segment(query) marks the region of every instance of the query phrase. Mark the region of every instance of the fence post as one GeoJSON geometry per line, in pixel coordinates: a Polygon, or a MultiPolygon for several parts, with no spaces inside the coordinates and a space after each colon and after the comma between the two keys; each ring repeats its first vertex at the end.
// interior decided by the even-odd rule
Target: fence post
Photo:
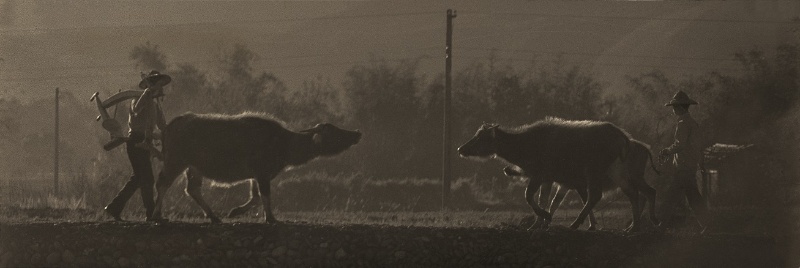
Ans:
{"type": "Polygon", "coordinates": [[[58,196],[59,192],[59,88],[55,88],[55,104],[54,137],[54,170],[53,174],[54,184],[54,195],[58,196]]]}
{"type": "Polygon", "coordinates": [[[455,11],[448,8],[447,13],[446,45],[445,84],[443,132],[443,158],[442,181],[442,209],[447,210],[450,205],[451,175],[451,159],[450,150],[452,145],[451,136],[451,71],[452,49],[452,19],[456,17],[455,11]]]}

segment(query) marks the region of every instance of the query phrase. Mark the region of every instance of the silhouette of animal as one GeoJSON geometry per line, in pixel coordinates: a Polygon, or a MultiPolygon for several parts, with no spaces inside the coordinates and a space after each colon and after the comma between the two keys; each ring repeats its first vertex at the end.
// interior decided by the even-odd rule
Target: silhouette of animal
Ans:
{"type": "MultiPolygon", "coordinates": [[[[644,201],[640,197],[640,202],[644,202],[650,201],[650,208],[649,212],[650,220],[655,224],[659,223],[655,215],[654,207],[655,203],[651,201],[655,199],[655,190],[645,182],[644,175],[649,161],[651,167],[656,174],[660,174],[653,162],[652,154],[647,144],[637,140],[632,140],[625,161],[620,165],[612,165],[609,174],[613,176],[626,176],[622,180],[627,180],[641,191],[644,196],[644,201]]],[[[548,212],[553,215],[563,201],[570,189],[548,181],[541,183],[539,191],[540,197],[539,204],[543,206],[549,206],[548,212]],[[555,194],[552,201],[548,200],[552,186],[555,186],[555,194]]],[[[518,167],[512,166],[506,166],[504,169],[504,175],[512,177],[530,177],[522,172],[518,167]]],[[[589,217],[590,225],[588,230],[596,230],[596,220],[590,211],[589,217]]],[[[583,201],[587,198],[585,191],[578,191],[583,201]]],[[[538,221],[534,223],[534,227],[537,227],[544,222],[538,221]]],[[[641,216],[641,211],[644,207],[644,203],[639,207],[641,216]]],[[[634,226],[629,226],[629,230],[634,226]]]]}
{"type": "Polygon", "coordinates": [[[235,216],[243,213],[256,204],[259,195],[263,205],[265,223],[277,223],[270,206],[270,181],[282,171],[289,167],[299,166],[319,157],[336,155],[358,143],[362,135],[360,132],[341,129],[331,124],[318,124],[311,128],[296,132],[285,128],[284,124],[264,114],[246,113],[235,115],[209,114],[196,114],[188,113],[172,119],[163,132],[163,148],[164,166],[156,182],[157,198],[153,219],[162,219],[162,211],[164,195],[169,187],[180,174],[186,171],[187,179],[186,193],[193,198],[212,222],[221,222],[201,196],[202,177],[208,178],[218,183],[231,184],[251,179],[251,195],[247,203],[232,210],[228,216],[235,216]]]}
{"type": "Polygon", "coordinates": [[[534,200],[534,193],[544,180],[556,182],[565,187],[586,193],[585,204],[580,213],[570,226],[573,230],[579,227],[602,197],[603,191],[620,187],[631,202],[634,219],[629,230],[639,230],[639,185],[635,185],[617,176],[609,176],[609,169],[615,161],[624,162],[630,146],[630,136],[623,130],[609,122],[591,121],[574,121],[551,117],[513,129],[505,130],[494,124],[483,124],[472,138],[457,150],[462,157],[496,158],[521,168],[524,174],[539,174],[530,178],[525,195],[526,201],[538,216],[544,219],[543,228],[552,221],[552,215],[540,207],[534,200]]]}

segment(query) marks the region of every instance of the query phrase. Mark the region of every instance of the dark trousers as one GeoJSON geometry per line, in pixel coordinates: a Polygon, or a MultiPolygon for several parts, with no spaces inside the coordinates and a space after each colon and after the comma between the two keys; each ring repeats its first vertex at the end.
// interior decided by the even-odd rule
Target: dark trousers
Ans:
{"type": "Polygon", "coordinates": [[[151,142],[149,141],[144,141],[144,135],[137,132],[132,132],[126,144],[128,157],[133,169],[133,174],[117,195],[106,208],[113,213],[119,214],[125,206],[126,202],[130,199],[137,189],[139,189],[146,212],[147,217],[151,217],[154,207],[154,179],[151,161],[151,155],[149,150],[134,146],[141,142],[151,142]]]}
{"type": "Polygon", "coordinates": [[[673,181],[667,192],[667,198],[664,203],[665,209],[664,217],[668,220],[675,216],[676,206],[682,206],[684,198],[688,201],[689,206],[694,214],[699,223],[704,227],[707,223],[707,213],[708,209],[706,203],[705,197],[702,196],[698,188],[695,173],[696,175],[696,170],[678,170],[674,176],[673,181]]]}

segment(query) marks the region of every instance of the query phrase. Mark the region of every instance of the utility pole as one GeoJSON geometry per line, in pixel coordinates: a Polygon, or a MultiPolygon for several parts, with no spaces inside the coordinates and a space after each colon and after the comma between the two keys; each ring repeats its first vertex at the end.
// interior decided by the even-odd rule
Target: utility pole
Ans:
{"type": "Polygon", "coordinates": [[[58,178],[59,176],[59,88],[55,88],[55,116],[54,125],[55,123],[54,132],[54,170],[53,174],[54,178],[54,195],[58,196],[59,190],[58,178]]]}
{"type": "Polygon", "coordinates": [[[447,210],[450,206],[451,176],[451,101],[451,71],[452,49],[452,32],[453,30],[452,19],[456,17],[456,12],[449,8],[447,11],[446,24],[446,46],[445,83],[443,129],[443,159],[442,182],[442,206],[443,210],[447,210]]]}

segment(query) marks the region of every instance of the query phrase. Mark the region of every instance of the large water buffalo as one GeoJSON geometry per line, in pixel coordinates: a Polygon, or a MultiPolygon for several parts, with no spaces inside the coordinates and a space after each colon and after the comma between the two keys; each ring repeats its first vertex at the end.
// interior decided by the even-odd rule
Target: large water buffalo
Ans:
{"type": "MultiPolygon", "coordinates": [[[[649,209],[650,220],[655,224],[660,223],[655,216],[655,190],[647,184],[644,178],[644,174],[647,168],[648,162],[655,173],[660,174],[654,165],[651,152],[648,145],[638,140],[631,140],[630,145],[624,161],[615,161],[609,169],[609,175],[614,176],[623,176],[615,181],[624,182],[624,188],[636,188],[642,193],[645,199],[638,202],[649,202],[649,209]]],[[[549,206],[548,212],[553,215],[560,205],[570,189],[552,183],[553,179],[544,179],[539,189],[540,197],[539,204],[543,206],[549,206]],[[552,201],[548,200],[552,186],[556,186],[556,192],[552,201]]],[[[508,166],[504,168],[504,175],[509,176],[529,177],[535,174],[526,174],[517,167],[513,166],[508,166]]],[[[591,211],[589,217],[590,223],[589,230],[596,230],[596,221],[591,211]]],[[[586,200],[586,192],[585,188],[576,189],[583,200],[586,200]]],[[[638,218],[641,214],[644,204],[638,205],[639,211],[634,213],[634,218],[638,218]]],[[[544,222],[538,221],[533,226],[538,226],[544,222]]],[[[633,223],[627,230],[634,230],[633,223]]]]}
{"type": "Polygon", "coordinates": [[[203,176],[219,183],[230,184],[253,178],[251,182],[251,196],[247,203],[231,211],[231,216],[242,213],[254,205],[259,196],[263,205],[265,221],[269,223],[277,223],[270,206],[270,181],[286,168],[301,165],[320,156],[332,156],[340,153],[359,142],[362,135],[359,131],[343,130],[331,124],[318,124],[312,128],[296,132],[286,129],[283,124],[264,114],[246,113],[238,115],[198,114],[187,113],[172,120],[163,132],[163,146],[164,166],[156,183],[157,194],[156,205],[152,218],[156,220],[162,220],[161,214],[164,194],[177,177],[188,168],[186,193],[195,200],[212,222],[220,222],[202,197],[200,190],[203,176]]]}
{"type": "MultiPolygon", "coordinates": [[[[534,194],[545,178],[549,178],[563,186],[580,192],[586,189],[586,202],[580,213],[569,228],[575,229],[579,227],[601,198],[604,190],[614,189],[616,185],[623,186],[622,191],[629,197],[634,215],[638,210],[638,189],[624,186],[628,184],[611,179],[608,173],[610,166],[616,161],[625,159],[630,142],[630,136],[624,131],[611,123],[594,121],[573,121],[550,117],[531,124],[508,130],[501,129],[499,125],[485,124],[480,127],[472,139],[457,149],[461,157],[497,158],[521,168],[525,174],[538,174],[542,176],[532,176],[526,190],[526,200],[536,214],[548,223],[552,220],[552,215],[540,207],[534,200],[534,194]]],[[[633,221],[634,228],[638,228],[638,221],[633,221]]]]}

